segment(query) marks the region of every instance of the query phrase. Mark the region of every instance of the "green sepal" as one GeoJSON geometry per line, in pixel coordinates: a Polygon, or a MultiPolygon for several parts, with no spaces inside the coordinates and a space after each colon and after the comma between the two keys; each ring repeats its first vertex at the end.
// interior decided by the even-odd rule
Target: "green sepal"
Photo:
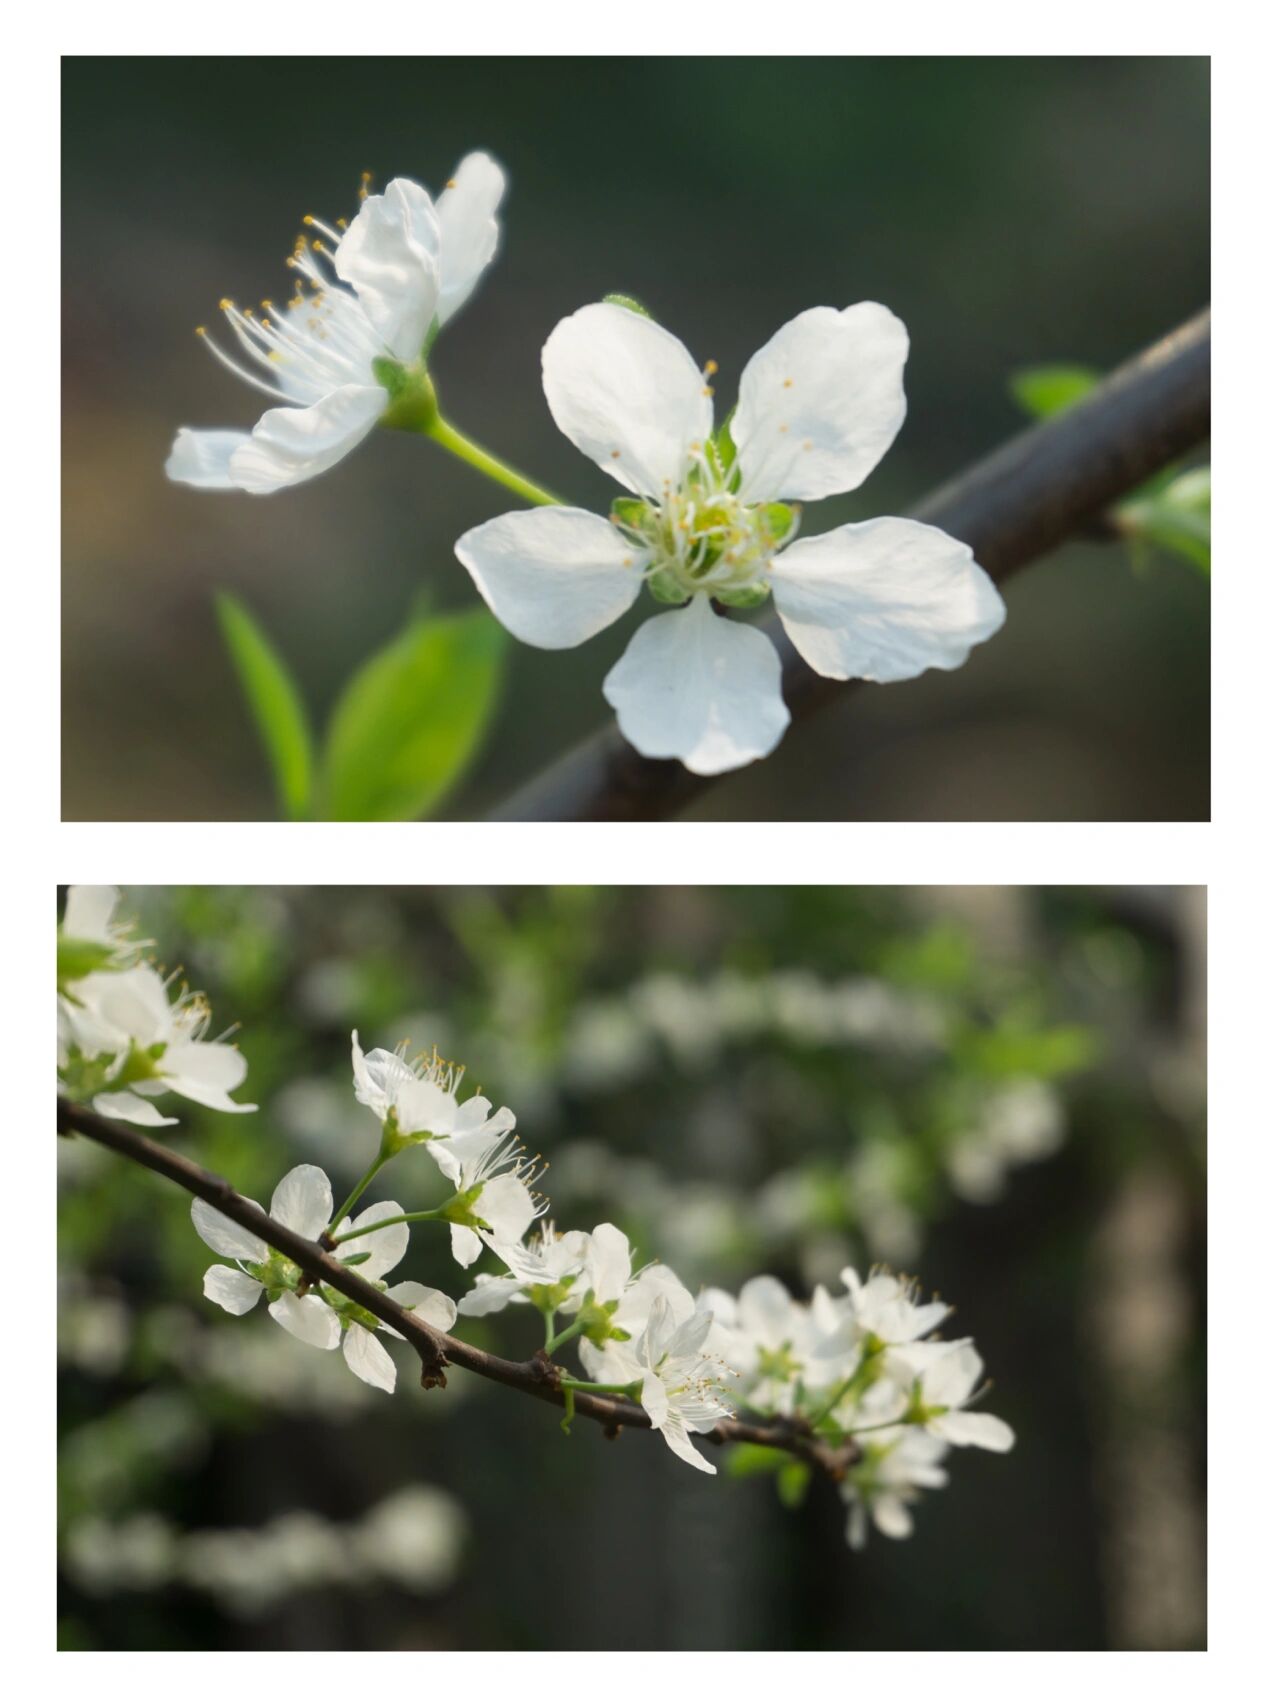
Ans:
{"type": "Polygon", "coordinates": [[[424,433],[436,419],[439,411],[435,389],[422,363],[409,367],[386,357],[375,357],[371,365],[374,378],[388,394],[389,406],[381,417],[381,424],[390,428],[424,433]]]}
{"type": "Polygon", "coordinates": [[[652,319],[651,313],[637,298],[621,293],[608,293],[602,299],[605,304],[617,306],[625,309],[647,319],[652,319]]]}
{"type": "Polygon", "coordinates": [[[651,505],[643,498],[615,498],[612,507],[612,515],[615,520],[635,530],[643,530],[646,522],[652,515],[651,505]]]}
{"type": "Polygon", "coordinates": [[[462,1192],[458,1192],[438,1208],[441,1219],[467,1227],[487,1226],[487,1222],[473,1212],[474,1205],[480,1196],[484,1186],[481,1182],[462,1192]]]}
{"type": "Polygon", "coordinates": [[[672,605],[682,605],[689,601],[689,592],[669,570],[661,570],[648,578],[646,584],[651,595],[660,603],[672,605]]]}
{"type": "Polygon", "coordinates": [[[117,951],[109,944],[68,937],[59,932],[57,940],[57,985],[59,993],[64,993],[67,984],[81,979],[117,962],[117,951]]]}
{"type": "Polygon", "coordinates": [[[772,502],[758,506],[755,512],[763,522],[770,538],[776,543],[783,541],[791,532],[795,523],[796,511],[793,506],[784,502],[772,502]]]}
{"type": "Polygon", "coordinates": [[[756,608],[768,600],[770,593],[770,588],[766,581],[758,581],[738,588],[711,588],[712,594],[717,602],[729,607],[748,609],[756,608]]]}
{"type": "MultiPolygon", "coordinates": [[[[735,411],[731,411],[714,435],[713,448],[722,473],[734,463],[737,451],[732,432],[732,423],[735,411]]],[[[735,489],[740,482],[740,474],[736,469],[730,489],[735,489]]]]}

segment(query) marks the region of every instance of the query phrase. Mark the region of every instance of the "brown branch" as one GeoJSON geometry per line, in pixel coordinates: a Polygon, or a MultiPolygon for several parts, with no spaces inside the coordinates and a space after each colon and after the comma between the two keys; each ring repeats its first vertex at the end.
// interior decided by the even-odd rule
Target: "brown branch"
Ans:
{"type": "MultiPolygon", "coordinates": [[[[236,1191],[228,1181],[129,1126],[109,1119],[59,1096],[56,1125],[60,1134],[77,1133],[164,1177],[203,1200],[295,1263],[310,1280],[331,1286],[398,1332],[415,1348],[421,1362],[423,1388],[446,1384],[446,1369],[456,1366],[553,1404],[564,1404],[559,1382],[562,1372],[541,1349],[523,1363],[500,1358],[432,1327],[400,1307],[352,1268],[343,1265],[324,1247],[290,1230],[236,1191]]],[[[716,1443],[755,1443],[791,1453],[838,1480],[859,1457],[859,1447],[852,1440],[836,1447],[812,1436],[803,1422],[781,1418],[754,1423],[735,1419],[723,1421],[702,1437],[716,1443]]],[[[575,1413],[603,1424],[607,1436],[616,1436],[620,1428],[650,1428],[649,1417],[640,1405],[605,1394],[575,1391],[575,1413]]]]}
{"type": "MultiPolygon", "coordinates": [[[[1210,417],[1210,317],[1207,309],[1115,371],[1095,391],[1070,410],[1025,431],[917,506],[910,514],[970,544],[980,565],[999,583],[1072,536],[1096,526],[1109,507],[1148,478],[1197,447],[1208,436],[1210,417]]],[[[644,759],[610,725],[577,746],[489,813],[493,820],[648,820],[672,817],[722,778],[694,776],[677,761],[644,759]]],[[[774,613],[760,624],[783,657],[783,693],[795,723],[864,685],[857,681],[835,681],[816,675],[798,655],[774,613]]]]}

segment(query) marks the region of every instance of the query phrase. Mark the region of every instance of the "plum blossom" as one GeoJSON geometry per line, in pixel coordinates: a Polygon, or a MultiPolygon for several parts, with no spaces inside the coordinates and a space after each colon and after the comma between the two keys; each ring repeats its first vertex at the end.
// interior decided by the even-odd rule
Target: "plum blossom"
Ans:
{"type": "Polygon", "coordinates": [[[698,1310],[681,1319],[666,1296],[658,1295],[653,1302],[644,1330],[629,1348],[612,1347],[625,1377],[640,1380],[639,1399],[654,1429],[659,1430],[670,1449],[687,1464],[703,1472],[715,1475],[716,1469],[691,1442],[690,1433],[706,1434],[722,1419],[734,1413],[725,1400],[722,1363],[704,1350],[715,1323],[709,1310],[698,1310]]]}
{"type": "Polygon", "coordinates": [[[921,1432],[912,1432],[889,1444],[867,1442],[862,1457],[849,1471],[839,1489],[848,1506],[845,1538],[852,1549],[862,1549],[866,1544],[868,1518],[885,1537],[901,1539],[910,1536],[914,1525],[910,1507],[921,1489],[945,1487],[948,1477],[940,1462],[947,1455],[947,1443],[921,1432]]]}
{"type": "Polygon", "coordinates": [[[655,1261],[633,1272],[633,1255],[625,1233],[609,1222],[594,1227],[579,1283],[577,1302],[584,1329],[578,1348],[581,1361],[594,1379],[625,1382],[632,1377],[632,1360],[625,1347],[645,1329],[657,1301],[666,1300],[679,1322],[696,1312],[693,1296],[669,1267],[655,1261]]]}
{"type": "Polygon", "coordinates": [[[908,1424],[921,1426],[926,1433],[953,1446],[973,1446],[1002,1453],[1012,1448],[1016,1437],[1007,1423],[988,1413],[975,1413],[968,1407],[983,1394],[979,1386],[984,1366],[970,1339],[946,1342],[930,1342],[899,1346],[886,1360],[890,1374],[909,1388],[909,1404],[905,1418],[908,1424]]]}
{"type": "MultiPolygon", "coordinates": [[[[328,1285],[306,1286],[299,1266],[199,1198],[192,1203],[192,1219],[199,1236],[213,1251],[237,1263],[232,1267],[216,1263],[204,1273],[204,1295],[231,1314],[245,1315],[265,1292],[270,1314],[284,1329],[314,1347],[331,1351],[341,1340],[346,1364],[362,1381],[391,1393],[396,1385],[395,1363],[374,1336],[376,1330],[398,1338],[401,1334],[328,1285]]],[[[447,1332],[456,1319],[456,1306],[445,1294],[409,1280],[387,1287],[382,1281],[404,1256],[409,1242],[408,1224],[381,1225],[404,1212],[397,1202],[387,1201],[371,1205],[353,1220],[345,1217],[335,1229],[339,1257],[395,1302],[436,1329],[447,1332]]],[[[291,1170],[277,1187],[271,1201],[270,1216],[300,1236],[318,1241],[332,1220],[333,1200],[329,1178],[320,1168],[305,1163],[291,1170]]]]}
{"type": "Polygon", "coordinates": [[[198,327],[205,344],[225,368],[274,402],[250,431],[179,429],[165,468],[170,479],[205,489],[267,494],[315,477],[352,452],[387,412],[408,374],[419,373],[429,341],[467,300],[496,252],[499,236],[497,209],[506,186],[503,172],[488,155],[474,152],[464,159],[438,200],[411,179],[394,178],[381,194],[369,194],[366,173],[357,217],[336,229],[309,215],[303,222],[316,236],[300,235],[286,264],[296,273],[296,292],[282,308],[269,300],[253,311],[224,298],[220,304],[238,354],[230,354],[198,327]]]}
{"type": "Polygon", "coordinates": [[[830,1320],[792,1298],[780,1281],[769,1274],[748,1279],[737,1298],[718,1290],[703,1291],[698,1306],[709,1310],[720,1331],[715,1347],[735,1371],[728,1383],[742,1402],[762,1413],[792,1414],[806,1393],[830,1383],[838,1373],[824,1347],[830,1337],[830,1320]]]}
{"type": "Polygon", "coordinates": [[[908,680],[929,668],[954,669],[1004,622],[1004,602],[968,547],[928,524],[895,518],[868,520],[798,541],[799,503],[855,490],[878,463],[904,423],[907,334],[899,319],[878,303],[809,308],[784,325],[746,365],[730,433],[713,431],[712,387],[681,342],[645,315],[607,301],[586,306],[559,323],[543,350],[544,389],[555,422],[580,450],[633,495],[615,501],[610,518],[560,505],[504,514],[463,534],[455,551],[495,615],[518,639],[552,650],[581,644],[627,612],[644,586],[670,609],[640,626],[603,684],[624,736],[646,757],[680,759],[694,774],[719,774],[771,753],[788,724],[779,656],[763,632],[717,614],[715,606],[758,606],[772,593],[786,634],[812,669],[833,679],[908,680]]]}
{"type": "Polygon", "coordinates": [[[486,1110],[491,1105],[478,1096],[460,1105],[457,1092],[465,1071],[434,1053],[409,1061],[405,1044],[395,1051],[377,1048],[365,1053],[360,1046],[357,1030],[352,1032],[353,1085],[357,1101],[370,1108],[385,1129],[390,1128],[393,1141],[425,1140],[430,1136],[449,1137],[459,1128],[471,1129],[482,1104],[486,1110]]]}
{"type": "Polygon", "coordinates": [[[557,1232],[553,1222],[548,1220],[539,1225],[524,1244],[494,1245],[506,1268],[505,1275],[479,1274],[471,1292],[459,1301],[459,1314],[476,1318],[498,1312],[512,1302],[528,1302],[550,1315],[566,1308],[579,1288],[575,1282],[582,1272],[590,1246],[589,1234],[582,1231],[557,1232]]]}
{"type": "Polygon", "coordinates": [[[183,990],[171,1001],[172,978],[165,980],[151,964],[135,964],[123,970],[100,969],[70,984],[59,1002],[59,1087],[77,1099],[89,1099],[98,1113],[149,1127],[177,1124],[153,1105],[153,1099],[169,1090],[216,1111],[235,1113],[256,1112],[256,1105],[232,1101],[230,1092],[243,1083],[248,1065],[237,1047],[225,1042],[204,1040],[212,1016],[204,995],[183,990]]]}

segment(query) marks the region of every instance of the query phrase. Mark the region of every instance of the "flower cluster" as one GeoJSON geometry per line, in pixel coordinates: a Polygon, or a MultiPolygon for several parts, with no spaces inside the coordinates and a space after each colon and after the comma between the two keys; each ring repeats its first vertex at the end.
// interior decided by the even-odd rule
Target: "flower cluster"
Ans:
{"type": "Polygon", "coordinates": [[[427,365],[436,334],[468,297],[497,251],[504,173],[486,153],[469,154],[439,199],[404,177],[371,195],[366,173],[357,217],[334,227],[308,215],[289,261],[298,287],[286,305],[220,303],[237,354],[206,340],[222,364],[275,403],[250,431],[180,429],[165,468],[171,479],[197,487],[265,494],[310,479],[336,464],[380,423],[421,433],[536,507],[501,514],[465,532],[454,551],[496,618],[526,644],[555,650],[581,644],[627,613],[645,588],[664,609],[638,628],[602,685],[625,738],[646,757],[679,759],[695,774],[716,775],[770,754],[791,719],[781,691],[781,659],[763,631],[730,615],[773,600],[788,638],[811,668],[827,678],[892,683],[959,666],[1004,623],[1004,602],[968,546],[929,525],[894,517],[864,520],[801,539],[802,505],[855,491],[879,463],[905,422],[906,327],[879,302],[809,307],[785,323],[745,365],[735,409],[716,425],[712,361],[700,367],[683,344],[629,297],[583,305],[556,324],[541,353],[545,396],[556,427],[623,488],[606,515],[564,504],[467,439],[443,418],[427,365]]]}
{"type": "MultiPolygon", "coordinates": [[[[718,1472],[697,1441],[710,1435],[733,1443],[740,1412],[758,1419],[766,1431],[765,1466],[807,1469],[815,1461],[833,1473],[848,1504],[848,1541],[861,1546],[870,1523],[895,1538],[911,1531],[911,1506],[922,1489],[945,1483],[943,1460],[953,1446],[1008,1450],[1014,1438],[1006,1423],[973,1407],[981,1394],[982,1363],[969,1339],[945,1341],[936,1335],[950,1310],[890,1273],[844,1271],[839,1295],[819,1286],[805,1303],[769,1274],[750,1279],[737,1295],[713,1288],[695,1295],[668,1265],[639,1262],[624,1231],[606,1221],[589,1230],[557,1230],[535,1186],[546,1168],[521,1145],[512,1110],[462,1090],[464,1071],[435,1054],[410,1057],[407,1047],[364,1050],[353,1031],[351,1047],[353,1095],[378,1123],[377,1151],[339,1208],[326,1172],[310,1163],[295,1165],[270,1198],[270,1219],[297,1239],[313,1243],[436,1334],[518,1304],[542,1318],[541,1364],[564,1399],[567,1430],[578,1393],[608,1393],[637,1405],[674,1455],[700,1473],[718,1472]],[[453,1259],[465,1270],[486,1254],[494,1261],[459,1301],[416,1280],[388,1281],[409,1251],[412,1224],[447,1225],[453,1259]],[[411,1149],[423,1149],[445,1190],[435,1205],[409,1211],[391,1197],[360,1205],[381,1171],[411,1149]],[[569,1344],[582,1367],[581,1378],[553,1360],[569,1344]]],[[[154,1108],[154,1096],[171,1089],[223,1111],[253,1111],[227,1094],[245,1074],[236,1049],[201,1039],[209,1014],[199,996],[170,997],[168,984],[140,957],[143,945],[116,921],[117,890],[72,888],[59,934],[59,1087],[107,1114],[145,1124],[173,1123],[154,1108]]],[[[219,1258],[203,1275],[204,1297],[230,1315],[246,1315],[264,1298],[271,1319],[300,1342],[327,1352],[339,1348],[356,1378],[388,1394],[396,1390],[397,1366],[378,1334],[403,1335],[341,1288],[200,1197],[190,1208],[194,1229],[219,1258]]]]}
{"type": "Polygon", "coordinates": [[[102,1114],[141,1125],[162,1126],[178,1122],[156,1108],[155,1099],[169,1090],[216,1111],[243,1113],[255,1111],[254,1105],[232,1101],[231,1092],[243,1082],[248,1067],[238,1048],[222,1039],[205,1040],[212,1015],[204,996],[177,985],[177,973],[166,978],[139,957],[146,944],[132,941],[129,929],[114,919],[120,893],[113,887],[72,886],[58,934],[58,1092],[91,1104],[102,1114]]]}

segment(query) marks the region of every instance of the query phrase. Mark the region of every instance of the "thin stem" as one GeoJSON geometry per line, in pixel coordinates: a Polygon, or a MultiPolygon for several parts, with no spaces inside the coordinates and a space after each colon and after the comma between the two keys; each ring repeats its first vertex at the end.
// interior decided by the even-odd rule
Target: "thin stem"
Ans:
{"type": "MultiPolygon", "coordinates": [[[[391,1157],[381,1151],[372,1164],[356,1185],[349,1196],[330,1222],[327,1234],[331,1241],[343,1241],[334,1235],[337,1227],[351,1212],[376,1175],[391,1157]]],[[[367,1230],[372,1228],[361,1228],[367,1230]]]]}
{"type": "Polygon", "coordinates": [[[401,1213],[376,1222],[370,1225],[354,1228],[338,1236],[331,1236],[331,1240],[336,1246],[344,1242],[396,1224],[440,1220],[445,1217],[440,1209],[401,1213]]]}
{"type": "Polygon", "coordinates": [[[634,1401],[638,1400],[642,1385],[641,1380],[628,1383],[605,1383],[579,1380],[562,1376],[559,1381],[560,1389],[566,1391],[583,1391],[608,1394],[625,1395],[634,1401]]]}
{"type": "Polygon", "coordinates": [[[882,1430],[893,1427],[914,1424],[910,1420],[910,1410],[901,1417],[879,1423],[856,1427],[849,1429],[850,1435],[859,1434],[871,1431],[882,1430]]]}
{"type": "Polygon", "coordinates": [[[424,430],[428,437],[487,477],[504,486],[534,505],[560,505],[560,500],[532,482],[466,437],[436,413],[424,430]]]}
{"type": "MultiPolygon", "coordinates": [[[[545,1347],[549,1354],[581,1333],[585,1329],[586,1321],[580,1321],[574,1323],[556,1336],[549,1337],[545,1347]]],[[[549,1335],[553,1328],[554,1315],[548,1315],[548,1329],[549,1335]]]]}

